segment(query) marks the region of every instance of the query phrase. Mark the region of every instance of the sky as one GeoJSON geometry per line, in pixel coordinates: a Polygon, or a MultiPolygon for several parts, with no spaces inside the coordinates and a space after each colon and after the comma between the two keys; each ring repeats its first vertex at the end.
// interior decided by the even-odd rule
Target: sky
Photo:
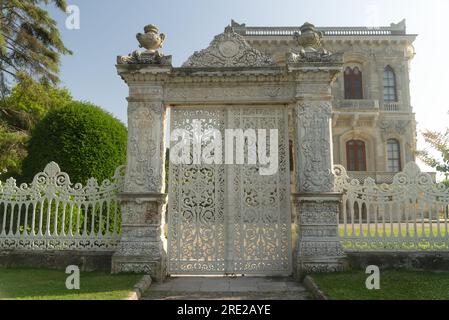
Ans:
{"type": "Polygon", "coordinates": [[[447,36],[449,29],[449,0],[384,0],[380,1],[364,0],[322,0],[318,1],[290,0],[230,0],[224,1],[210,0],[67,0],[67,4],[79,6],[80,12],[80,29],[70,30],[66,28],[67,15],[54,9],[50,9],[51,15],[58,23],[62,37],[67,47],[73,51],[75,55],[62,57],[61,73],[62,85],[68,88],[76,99],[89,101],[102,107],[126,123],[127,95],[127,87],[117,74],[115,67],[117,55],[125,55],[139,48],[135,35],[143,30],[144,25],[156,24],[167,37],[162,53],[173,56],[174,67],[180,66],[193,52],[207,47],[214,36],[222,32],[232,19],[250,26],[299,26],[307,21],[319,26],[388,26],[392,23],[407,19],[407,32],[419,35],[415,43],[416,56],[412,63],[411,76],[411,97],[418,124],[418,148],[425,148],[420,132],[425,129],[443,130],[449,123],[449,102],[446,97],[449,89],[449,43],[447,36]]]}

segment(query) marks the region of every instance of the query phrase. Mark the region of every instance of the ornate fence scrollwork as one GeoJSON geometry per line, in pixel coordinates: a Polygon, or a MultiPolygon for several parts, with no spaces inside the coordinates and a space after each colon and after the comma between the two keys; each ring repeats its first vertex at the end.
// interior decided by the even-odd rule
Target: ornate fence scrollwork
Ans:
{"type": "Polygon", "coordinates": [[[416,163],[412,162],[406,165],[404,171],[395,175],[392,184],[377,185],[373,179],[368,178],[362,183],[358,180],[349,178],[345,169],[341,166],[334,166],[335,182],[335,190],[343,194],[343,203],[340,218],[340,234],[342,243],[346,251],[379,250],[449,250],[449,189],[446,185],[434,183],[431,175],[421,172],[416,163]]]}
{"type": "Polygon", "coordinates": [[[11,178],[5,183],[0,183],[0,249],[7,250],[19,249],[28,250],[89,250],[98,251],[115,249],[120,231],[120,207],[116,195],[122,190],[124,179],[124,167],[118,167],[112,180],[106,180],[99,184],[95,178],[89,179],[85,186],[78,184],[73,185],[68,175],[60,170],[59,165],[53,162],[48,164],[43,172],[37,174],[30,185],[24,184],[17,186],[16,181],[11,178]]]}

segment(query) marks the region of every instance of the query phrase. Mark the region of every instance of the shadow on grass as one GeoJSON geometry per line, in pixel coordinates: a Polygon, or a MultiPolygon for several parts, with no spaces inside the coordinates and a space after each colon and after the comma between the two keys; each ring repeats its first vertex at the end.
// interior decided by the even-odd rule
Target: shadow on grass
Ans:
{"type": "Polygon", "coordinates": [[[332,300],[449,300],[449,273],[440,273],[413,271],[386,270],[381,272],[380,277],[380,290],[367,290],[365,283],[369,275],[365,274],[364,271],[354,271],[342,273],[328,274],[316,274],[312,275],[313,278],[323,292],[327,296],[332,300]]]}
{"type": "Polygon", "coordinates": [[[57,270],[22,268],[15,269],[4,268],[0,268],[0,299],[7,300],[116,300],[126,298],[129,292],[133,287],[142,277],[142,275],[129,274],[117,275],[113,275],[102,272],[81,272],[80,279],[80,290],[68,290],[65,285],[68,276],[64,270],[57,270]]]}

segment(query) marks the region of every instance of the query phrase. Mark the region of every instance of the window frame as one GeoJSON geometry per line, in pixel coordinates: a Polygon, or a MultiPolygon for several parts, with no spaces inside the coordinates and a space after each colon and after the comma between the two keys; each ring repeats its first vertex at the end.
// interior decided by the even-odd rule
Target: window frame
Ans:
{"type": "Polygon", "coordinates": [[[358,66],[351,67],[347,66],[344,71],[344,96],[345,100],[364,100],[363,83],[363,73],[362,69],[358,66]]]}
{"type": "Polygon", "coordinates": [[[387,151],[386,149],[387,167],[387,171],[393,173],[398,173],[402,171],[402,156],[401,152],[402,152],[401,144],[399,140],[395,138],[391,138],[387,140],[386,145],[387,151]],[[390,152],[390,146],[394,144],[396,146],[397,150],[392,150],[394,151],[390,152]],[[391,166],[390,165],[390,161],[396,161],[395,165],[391,166]],[[395,153],[398,155],[395,157],[390,157],[391,153],[395,153]]]}
{"type": "Polygon", "coordinates": [[[359,139],[354,139],[346,142],[347,170],[351,172],[367,172],[366,142],[359,139]],[[353,166],[351,162],[353,158],[353,166]],[[361,154],[361,160],[360,157],[360,152],[361,154]]]}
{"type": "Polygon", "coordinates": [[[383,98],[384,102],[389,103],[391,103],[398,102],[397,85],[396,73],[395,72],[393,68],[389,65],[388,65],[384,68],[383,75],[383,98]],[[391,96],[393,96],[393,99],[391,99],[391,96]],[[387,90],[388,92],[385,91],[387,90]]]}

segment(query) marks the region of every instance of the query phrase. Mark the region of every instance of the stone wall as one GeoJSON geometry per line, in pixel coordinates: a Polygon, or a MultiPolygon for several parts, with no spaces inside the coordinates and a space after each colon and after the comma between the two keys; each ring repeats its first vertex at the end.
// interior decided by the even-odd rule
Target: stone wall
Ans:
{"type": "Polygon", "coordinates": [[[96,271],[101,271],[110,272],[111,268],[111,259],[114,252],[110,251],[101,252],[83,251],[34,251],[14,250],[6,251],[0,251],[0,267],[9,268],[16,267],[58,269],[65,270],[68,265],[75,265],[79,267],[81,271],[89,272],[96,271]]]}
{"type": "Polygon", "coordinates": [[[398,252],[387,252],[380,251],[376,252],[355,252],[347,253],[347,257],[350,267],[354,269],[364,269],[370,265],[374,265],[378,266],[382,269],[396,269],[415,270],[438,271],[443,271],[447,272],[449,269],[449,252],[412,252],[408,251],[398,252]]]}

